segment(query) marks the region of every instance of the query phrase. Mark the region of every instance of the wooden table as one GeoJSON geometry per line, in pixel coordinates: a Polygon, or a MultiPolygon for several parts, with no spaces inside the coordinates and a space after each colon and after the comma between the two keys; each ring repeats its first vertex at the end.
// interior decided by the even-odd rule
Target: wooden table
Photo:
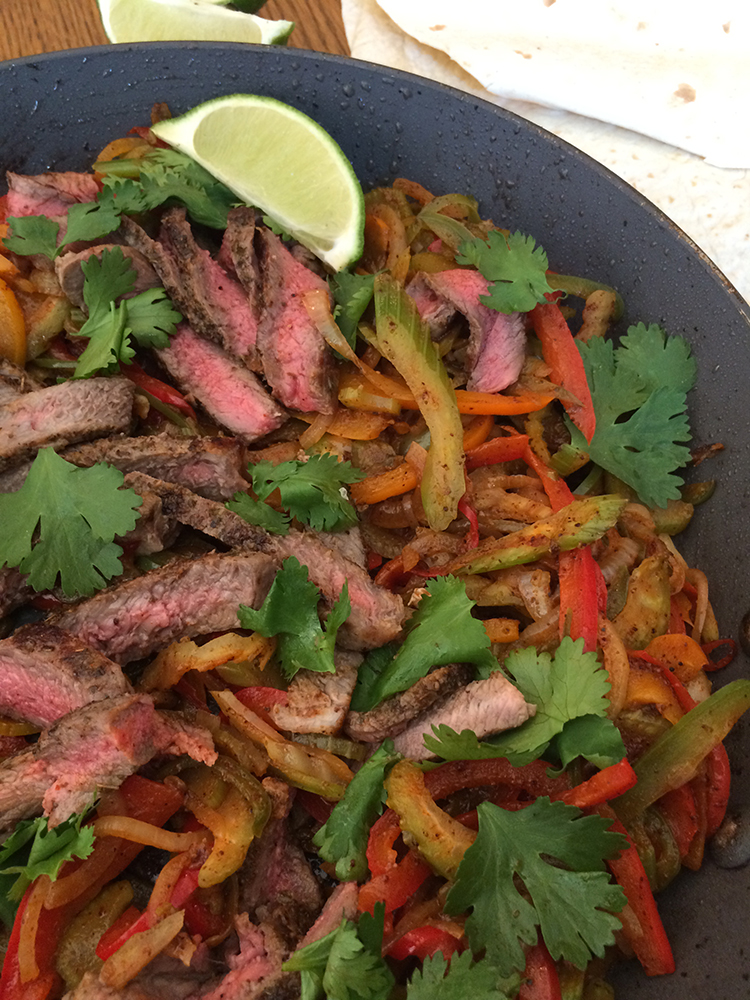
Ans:
{"type": "MultiPolygon", "coordinates": [[[[98,12],[96,0],[0,0],[0,61],[38,53],[107,43],[98,12]]],[[[288,44],[293,47],[310,49],[339,54],[349,54],[338,0],[268,0],[261,13],[271,19],[284,19],[294,21],[295,27],[288,44]]]]}

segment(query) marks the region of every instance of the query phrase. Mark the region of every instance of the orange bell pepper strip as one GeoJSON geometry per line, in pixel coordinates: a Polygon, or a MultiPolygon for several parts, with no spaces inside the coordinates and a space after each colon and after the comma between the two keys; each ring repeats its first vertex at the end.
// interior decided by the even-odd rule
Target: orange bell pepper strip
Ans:
{"type": "Polygon", "coordinates": [[[575,499],[573,494],[565,481],[557,476],[535,453],[527,442],[523,457],[524,461],[537,475],[540,479],[553,511],[557,512],[569,504],[575,499]]]}
{"type": "Polygon", "coordinates": [[[562,401],[574,424],[580,429],[588,442],[592,440],[596,426],[596,417],[582,359],[570,329],[558,305],[552,302],[536,305],[529,315],[533,329],[541,343],[544,358],[551,370],[551,378],[574,396],[578,402],[562,401]]]}
{"type": "Polygon", "coordinates": [[[466,451],[466,466],[468,472],[477,468],[516,460],[524,458],[528,442],[528,436],[519,434],[515,434],[511,436],[496,437],[486,441],[466,451]]]}
{"type": "Polygon", "coordinates": [[[407,462],[403,463],[385,472],[370,476],[351,485],[350,493],[355,504],[364,504],[369,505],[410,492],[419,485],[418,475],[412,466],[407,462]]]}
{"type": "Polygon", "coordinates": [[[20,366],[26,365],[26,330],[23,312],[13,290],[0,278],[0,358],[4,358],[20,366]]]}
{"type": "Polygon", "coordinates": [[[600,814],[612,820],[611,829],[627,837],[628,845],[618,857],[607,862],[609,868],[619,885],[623,888],[635,921],[623,923],[624,933],[648,976],[669,974],[675,971],[674,957],[650,887],[649,881],[637,851],[625,828],[608,805],[602,804],[596,809],[600,814]]]}
{"type": "Polygon", "coordinates": [[[393,845],[401,833],[399,818],[392,809],[387,809],[371,828],[366,853],[372,878],[361,887],[358,903],[360,912],[374,913],[375,902],[384,902],[386,915],[404,905],[431,873],[431,868],[412,850],[399,862],[393,845]]]}

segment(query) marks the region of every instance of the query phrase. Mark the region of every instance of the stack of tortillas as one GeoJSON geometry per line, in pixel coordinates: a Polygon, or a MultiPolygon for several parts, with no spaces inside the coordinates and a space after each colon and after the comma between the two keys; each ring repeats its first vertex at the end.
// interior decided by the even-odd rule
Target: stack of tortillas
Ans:
{"type": "Polygon", "coordinates": [[[713,5],[667,0],[445,0],[342,0],[342,10],[352,56],[413,72],[459,88],[517,112],[589,153],[655,202],[713,259],[746,299],[750,299],[750,133],[744,123],[745,100],[750,93],[750,3],[746,0],[721,0],[713,5]]]}

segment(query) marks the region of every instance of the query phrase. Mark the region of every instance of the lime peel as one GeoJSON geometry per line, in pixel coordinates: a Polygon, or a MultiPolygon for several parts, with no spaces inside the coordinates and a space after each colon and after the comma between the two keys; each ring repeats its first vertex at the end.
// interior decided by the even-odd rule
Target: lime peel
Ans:
{"type": "Polygon", "coordinates": [[[178,117],[160,122],[151,129],[159,138],[193,158],[245,202],[259,209],[336,271],[345,267],[361,257],[364,239],[364,197],[350,161],[332,137],[308,115],[273,98],[257,95],[235,94],[208,101],[178,117]]]}

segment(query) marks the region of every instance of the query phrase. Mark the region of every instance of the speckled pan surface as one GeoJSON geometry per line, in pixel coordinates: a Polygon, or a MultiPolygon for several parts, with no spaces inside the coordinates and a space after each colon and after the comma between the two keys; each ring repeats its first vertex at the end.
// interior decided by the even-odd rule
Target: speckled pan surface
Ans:
{"type": "MultiPolygon", "coordinates": [[[[620,289],[626,304],[625,324],[639,320],[657,323],[690,339],[699,363],[699,386],[690,395],[695,443],[724,442],[723,454],[697,470],[697,478],[716,478],[720,483],[712,503],[700,510],[681,544],[689,561],[707,572],[722,634],[736,637],[740,620],[750,605],[750,426],[748,411],[750,368],[750,309],[676,227],[632,189],[579,152],[503,110],[420,78],[349,60],[292,50],[175,43],[111,47],[54,54],[0,64],[0,167],[26,172],[85,168],[107,141],[148,120],[153,102],[166,100],[174,114],[221,93],[250,92],[266,93],[301,108],[330,131],[350,157],[365,188],[405,175],[440,193],[456,190],[478,196],[483,214],[504,225],[531,233],[546,248],[552,269],[593,276],[620,289]]],[[[659,899],[679,967],[675,976],[648,980],[633,963],[614,974],[618,997],[651,1000],[744,1000],[750,996],[750,868],[721,869],[709,858],[700,874],[686,872],[659,899]]],[[[728,742],[734,773],[733,807],[750,817],[750,773],[743,761],[750,752],[750,726],[741,723],[728,742]]],[[[742,654],[719,683],[748,673],[748,661],[742,654]]]]}

